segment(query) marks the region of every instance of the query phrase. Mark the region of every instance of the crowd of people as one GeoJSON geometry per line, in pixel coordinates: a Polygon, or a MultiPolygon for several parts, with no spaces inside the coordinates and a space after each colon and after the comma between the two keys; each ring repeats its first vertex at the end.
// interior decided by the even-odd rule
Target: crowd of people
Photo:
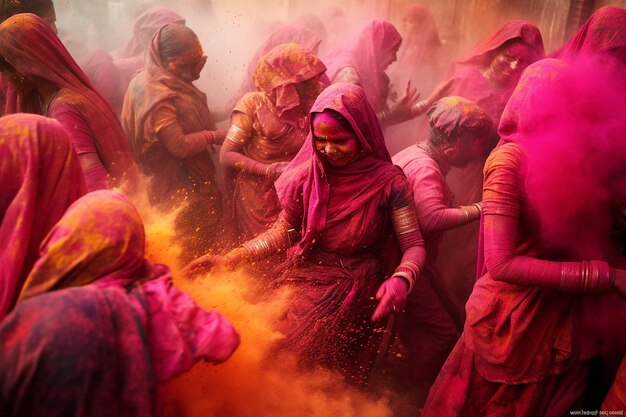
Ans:
{"type": "Polygon", "coordinates": [[[160,416],[163,384],[203,360],[217,364],[227,360],[241,343],[235,327],[215,310],[204,309],[174,285],[170,267],[147,260],[144,223],[133,202],[142,195],[160,213],[175,213],[174,232],[180,253],[177,266],[184,279],[202,279],[208,274],[241,267],[257,279],[268,296],[286,289],[288,303],[272,325],[283,336],[272,345],[271,356],[294,358],[302,371],[324,367],[370,395],[389,395],[398,416],[566,416],[573,410],[626,410],[626,168],[626,146],[621,139],[626,131],[626,8],[603,6],[559,49],[547,55],[538,26],[523,20],[508,20],[462,56],[449,61],[432,13],[419,3],[407,7],[402,35],[390,20],[372,19],[340,37],[315,14],[279,25],[251,56],[239,88],[217,109],[209,109],[207,95],[195,85],[207,61],[202,42],[179,13],[160,5],[139,12],[128,45],[117,51],[94,50],[76,60],[58,35],[53,0],[0,0],[0,416],[160,416]],[[413,138],[412,145],[396,153],[388,138],[399,135],[413,138]]]}

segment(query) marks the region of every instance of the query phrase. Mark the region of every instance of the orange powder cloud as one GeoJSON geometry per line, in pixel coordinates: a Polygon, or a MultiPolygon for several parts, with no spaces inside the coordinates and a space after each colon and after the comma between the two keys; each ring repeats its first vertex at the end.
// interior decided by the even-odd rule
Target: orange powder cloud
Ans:
{"type": "Polygon", "coordinates": [[[177,260],[180,250],[176,244],[173,223],[175,213],[161,213],[149,207],[143,198],[134,198],[144,220],[147,238],[147,258],[154,262],[165,263],[172,267],[175,284],[191,295],[198,304],[208,309],[215,308],[231,322],[241,335],[241,345],[229,360],[219,365],[199,363],[187,373],[171,381],[159,391],[159,411],[168,417],[221,417],[284,416],[383,417],[393,415],[386,396],[374,398],[345,383],[340,374],[326,370],[303,371],[296,368],[294,361],[282,356],[271,355],[270,346],[283,335],[273,329],[273,323],[288,301],[289,294],[285,291],[270,292],[256,284],[255,278],[242,271],[218,271],[190,280],[183,278],[177,260]]]}

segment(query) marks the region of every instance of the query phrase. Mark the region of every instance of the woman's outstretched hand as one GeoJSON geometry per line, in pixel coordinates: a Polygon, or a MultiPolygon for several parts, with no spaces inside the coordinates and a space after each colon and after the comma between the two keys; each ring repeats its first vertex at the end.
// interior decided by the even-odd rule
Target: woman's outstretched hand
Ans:
{"type": "Polygon", "coordinates": [[[194,260],[184,267],[183,273],[187,278],[191,278],[201,273],[208,272],[214,268],[220,265],[225,265],[225,255],[206,254],[194,260]]]}
{"type": "Polygon", "coordinates": [[[404,279],[397,277],[391,277],[383,282],[376,294],[376,299],[380,301],[372,317],[372,321],[377,321],[382,319],[388,315],[391,311],[399,311],[404,307],[407,296],[407,284],[404,279]]]}

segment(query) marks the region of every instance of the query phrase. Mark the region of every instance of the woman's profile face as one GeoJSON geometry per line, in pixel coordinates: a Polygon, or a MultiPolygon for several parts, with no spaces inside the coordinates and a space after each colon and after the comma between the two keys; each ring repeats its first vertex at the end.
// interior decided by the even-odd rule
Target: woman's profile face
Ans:
{"type": "Polygon", "coordinates": [[[533,51],[529,45],[521,41],[516,41],[505,45],[499,50],[493,58],[489,66],[491,74],[491,81],[498,85],[506,86],[515,85],[524,69],[530,65],[533,61],[533,51]]]}
{"type": "Polygon", "coordinates": [[[346,121],[340,121],[340,116],[334,112],[328,111],[313,115],[312,131],[315,149],[324,161],[335,167],[342,167],[351,163],[357,159],[361,153],[361,148],[358,140],[352,129],[346,126],[346,121]]]}
{"type": "Polygon", "coordinates": [[[380,62],[380,69],[381,71],[385,71],[393,62],[397,61],[397,53],[400,47],[401,43],[396,44],[391,50],[386,51],[382,56],[379,62],[380,62]]]}

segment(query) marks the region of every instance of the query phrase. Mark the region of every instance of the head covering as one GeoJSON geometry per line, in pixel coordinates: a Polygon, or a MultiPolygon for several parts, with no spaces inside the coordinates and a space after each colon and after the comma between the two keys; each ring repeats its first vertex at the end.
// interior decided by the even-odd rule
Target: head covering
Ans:
{"type": "Polygon", "coordinates": [[[230,324],[214,311],[207,311],[197,306],[188,295],[174,287],[169,269],[163,265],[153,265],[145,260],[145,233],[141,217],[134,206],[121,194],[108,190],[101,190],[87,194],[74,203],[51,231],[42,245],[41,257],[28,277],[20,301],[27,299],[37,300],[40,294],[88,284],[102,288],[122,288],[132,292],[134,299],[127,302],[137,304],[140,317],[145,324],[156,380],[162,382],[189,369],[201,357],[216,363],[226,360],[238,345],[238,337],[230,324]]]}
{"type": "Polygon", "coordinates": [[[141,43],[141,38],[146,35],[150,37],[160,28],[167,24],[179,24],[183,25],[186,23],[185,19],[176,13],[170,8],[162,6],[153,6],[146,10],[137,17],[133,26],[133,35],[125,47],[120,58],[129,58],[142,55],[145,51],[144,47],[141,43]]]}
{"type": "Polygon", "coordinates": [[[290,43],[295,43],[300,45],[306,49],[316,53],[322,40],[316,33],[309,29],[298,25],[286,25],[274,30],[258,49],[246,66],[246,75],[240,88],[231,101],[235,104],[241,97],[247,93],[255,90],[255,85],[254,78],[260,59],[277,46],[290,43]]]}
{"type": "Polygon", "coordinates": [[[107,171],[114,177],[119,178],[125,173],[132,172],[134,168],[129,146],[118,119],[111,107],[96,91],[86,76],[65,48],[57,36],[43,20],[32,14],[19,14],[8,19],[0,25],[0,55],[13,67],[28,79],[37,77],[50,83],[55,87],[61,89],[65,88],[72,92],[72,103],[83,116],[90,129],[98,155],[107,171]]]}
{"type": "Polygon", "coordinates": [[[2,282],[0,286],[0,321],[15,303],[25,280],[37,258],[39,245],[49,231],[73,202],[86,192],[86,188],[81,168],[66,131],[57,121],[36,115],[24,114],[17,114],[0,118],[0,185],[2,191],[0,195],[0,278],[2,282]]]}
{"type": "Polygon", "coordinates": [[[285,113],[300,106],[300,98],[294,85],[323,74],[327,69],[322,62],[313,52],[298,44],[292,43],[277,46],[261,58],[254,75],[254,81],[258,90],[266,94],[272,98],[281,120],[287,121],[285,113]]]}
{"type": "Polygon", "coordinates": [[[565,45],[559,50],[552,54],[554,57],[566,60],[572,60],[582,53],[590,54],[612,53],[621,59],[622,63],[626,64],[626,9],[614,6],[605,6],[594,12],[591,16],[565,45]]]}
{"type": "MultiPolygon", "coordinates": [[[[146,66],[133,80],[126,95],[121,120],[135,155],[144,169],[154,169],[147,157],[147,152],[158,139],[154,136],[147,135],[145,125],[150,121],[149,117],[158,106],[167,101],[174,101],[180,114],[185,116],[179,122],[186,133],[191,133],[215,129],[207,103],[206,95],[189,82],[178,77],[167,70],[160,53],[161,37],[164,32],[182,30],[191,31],[191,29],[173,24],[164,26],[155,33],[148,52],[146,66]]],[[[187,158],[185,163],[188,167],[193,165],[194,179],[213,178],[213,165],[207,153],[200,155],[196,158],[187,158]]]]}
{"type": "Polygon", "coordinates": [[[449,96],[441,99],[432,105],[428,111],[429,122],[431,130],[437,136],[450,137],[454,137],[465,131],[483,132],[484,136],[488,137],[493,126],[493,122],[488,114],[476,104],[469,100],[458,96],[449,96]]]}
{"type": "Polygon", "coordinates": [[[545,128],[546,116],[540,109],[553,109],[560,104],[566,104],[561,102],[560,95],[556,93],[556,83],[562,84],[563,80],[563,74],[568,65],[564,61],[549,58],[538,61],[526,68],[517,85],[503,112],[498,129],[498,133],[502,139],[500,143],[519,142],[529,134],[545,128]]]}
{"type": "Polygon", "coordinates": [[[465,66],[474,66],[483,67],[489,64],[495,52],[499,50],[505,43],[515,40],[519,40],[523,42],[531,48],[535,55],[535,60],[545,57],[545,51],[541,34],[537,26],[529,22],[522,20],[513,20],[505,23],[500,29],[484,38],[465,56],[456,61],[448,72],[451,73],[465,66]]]}
{"type": "Polygon", "coordinates": [[[344,219],[368,202],[375,195],[392,179],[399,175],[403,175],[401,170],[392,164],[390,156],[386,148],[379,121],[362,88],[353,84],[345,83],[337,83],[326,88],[317,99],[311,110],[311,120],[315,113],[332,110],[338,113],[347,120],[355,134],[364,155],[359,159],[344,167],[332,167],[325,163],[315,149],[312,128],[302,148],[275,184],[282,208],[292,219],[302,219],[302,238],[292,250],[292,255],[300,255],[312,246],[316,237],[323,231],[326,225],[344,219]],[[329,205],[330,186],[333,182],[332,193],[338,197],[334,206],[329,205]]]}
{"type": "Polygon", "coordinates": [[[423,63],[432,63],[432,59],[436,59],[442,47],[434,17],[428,8],[421,4],[416,3],[408,6],[405,11],[403,18],[404,20],[413,22],[413,29],[403,37],[404,43],[399,53],[397,66],[406,65],[411,65],[416,67],[423,63]]]}
{"type": "Polygon", "coordinates": [[[540,222],[539,236],[546,252],[560,258],[609,260],[617,251],[612,241],[623,227],[622,201],[626,198],[626,176],[623,169],[623,162],[626,157],[626,147],[621,139],[626,128],[623,110],[626,105],[626,92],[621,75],[611,78],[598,62],[567,64],[557,59],[546,59],[529,66],[523,74],[503,113],[499,129],[503,143],[514,142],[523,147],[527,159],[524,176],[524,187],[528,202],[540,222]],[[611,214],[620,219],[616,224],[611,214]]]}
{"type": "Polygon", "coordinates": [[[121,194],[106,189],[87,194],[74,203],[52,229],[42,244],[40,258],[34,266],[25,283],[20,297],[20,301],[42,293],[67,287],[85,285],[97,279],[101,282],[126,284],[137,278],[144,264],[145,236],[141,217],[132,204],[121,194]]]}
{"type": "Polygon", "coordinates": [[[343,46],[333,52],[324,60],[328,68],[327,75],[332,80],[340,70],[348,66],[354,67],[359,73],[361,84],[368,98],[377,112],[386,100],[388,91],[388,79],[380,69],[380,61],[387,53],[400,45],[402,38],[400,34],[391,22],[379,19],[366,21],[343,46]]]}

